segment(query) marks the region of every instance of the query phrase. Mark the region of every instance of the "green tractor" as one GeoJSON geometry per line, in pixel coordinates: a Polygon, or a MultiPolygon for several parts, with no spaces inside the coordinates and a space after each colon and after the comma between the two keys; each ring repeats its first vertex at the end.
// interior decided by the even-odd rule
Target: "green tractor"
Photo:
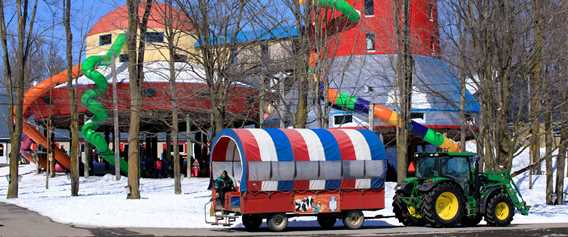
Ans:
{"type": "Polygon", "coordinates": [[[516,209],[523,215],[528,215],[529,208],[526,204],[508,172],[479,172],[479,158],[475,153],[465,152],[456,153],[452,152],[440,152],[438,153],[416,153],[414,162],[416,167],[414,177],[406,178],[403,184],[398,186],[393,201],[393,210],[397,219],[406,226],[420,226],[429,224],[434,227],[475,226],[484,218],[488,225],[495,226],[505,226],[511,223],[516,209]]]}

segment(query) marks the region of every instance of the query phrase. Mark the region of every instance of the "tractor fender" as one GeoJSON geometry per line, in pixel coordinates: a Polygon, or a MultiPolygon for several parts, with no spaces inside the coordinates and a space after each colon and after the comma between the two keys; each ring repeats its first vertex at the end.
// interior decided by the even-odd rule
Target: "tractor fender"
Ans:
{"type": "Polygon", "coordinates": [[[499,187],[495,187],[483,192],[488,194],[486,195],[482,195],[479,201],[479,207],[480,213],[484,215],[489,198],[495,195],[495,194],[505,191],[501,188],[499,187]]]}
{"type": "Polygon", "coordinates": [[[418,185],[417,189],[421,192],[428,192],[435,186],[433,182],[429,182],[425,183],[418,185]]]}

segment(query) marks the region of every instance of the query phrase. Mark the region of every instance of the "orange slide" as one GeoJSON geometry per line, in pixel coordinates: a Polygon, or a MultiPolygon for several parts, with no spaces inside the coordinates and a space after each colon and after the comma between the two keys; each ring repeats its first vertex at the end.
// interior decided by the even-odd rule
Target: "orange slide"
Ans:
{"type": "MultiPolygon", "coordinates": [[[[65,70],[51,77],[46,80],[42,81],[35,86],[27,90],[24,96],[23,107],[23,112],[25,116],[29,108],[33,103],[35,101],[41,97],[52,88],[67,82],[67,68],[65,70]]],[[[37,130],[34,126],[30,124],[26,121],[24,121],[23,126],[23,133],[31,139],[36,143],[44,147],[47,147],[47,138],[37,130]]],[[[55,154],[54,158],[65,169],[69,170],[70,166],[70,158],[66,153],[56,146],[54,148],[55,154]]],[[[77,65],[72,68],[72,73],[74,78],[80,76],[80,65],[77,65]]],[[[39,162],[42,168],[46,168],[46,163],[39,162]]]]}

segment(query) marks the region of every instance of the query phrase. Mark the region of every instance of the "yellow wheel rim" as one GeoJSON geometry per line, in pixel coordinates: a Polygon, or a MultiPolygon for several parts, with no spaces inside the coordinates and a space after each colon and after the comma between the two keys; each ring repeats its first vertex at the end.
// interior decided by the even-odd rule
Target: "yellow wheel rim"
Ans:
{"type": "Polygon", "coordinates": [[[410,207],[407,208],[408,212],[409,215],[415,218],[420,219],[423,217],[417,212],[415,207],[410,206],[410,207]]]}
{"type": "Polygon", "coordinates": [[[456,217],[459,207],[459,201],[456,195],[450,192],[444,192],[438,196],[435,203],[435,210],[438,216],[443,220],[447,221],[451,220],[456,217]]]}
{"type": "Polygon", "coordinates": [[[499,202],[496,206],[495,211],[495,215],[497,219],[503,221],[507,219],[509,215],[510,211],[508,204],[505,202],[499,202]]]}

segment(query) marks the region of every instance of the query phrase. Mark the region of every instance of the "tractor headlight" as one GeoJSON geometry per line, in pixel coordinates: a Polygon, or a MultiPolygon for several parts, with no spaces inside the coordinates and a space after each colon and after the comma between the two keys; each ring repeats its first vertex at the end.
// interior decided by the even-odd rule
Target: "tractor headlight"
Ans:
{"type": "Polygon", "coordinates": [[[404,184],[400,185],[402,184],[397,184],[395,187],[395,191],[396,191],[400,190],[404,188],[404,184]]]}

